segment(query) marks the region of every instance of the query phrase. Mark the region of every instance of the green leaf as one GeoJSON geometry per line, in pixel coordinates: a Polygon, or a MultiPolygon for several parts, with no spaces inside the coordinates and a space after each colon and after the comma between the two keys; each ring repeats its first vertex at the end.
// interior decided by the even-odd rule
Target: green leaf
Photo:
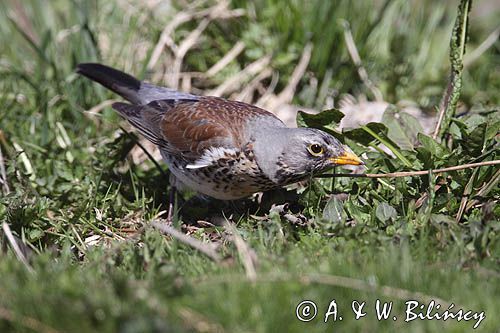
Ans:
{"type": "Polygon", "coordinates": [[[351,130],[344,132],[344,134],[346,137],[363,144],[368,145],[375,139],[386,146],[391,152],[409,168],[413,167],[412,162],[402,154],[396,144],[386,135],[387,131],[387,127],[381,123],[372,122],[365,125],[360,128],[351,130]]]}
{"type": "Polygon", "coordinates": [[[488,124],[485,135],[485,140],[490,140],[500,133],[500,121],[494,121],[492,124],[488,123],[488,124]]]}
{"type": "Polygon", "coordinates": [[[385,202],[382,202],[377,206],[375,214],[378,219],[383,222],[388,222],[386,221],[392,220],[393,222],[397,216],[397,211],[391,206],[385,202]]]}
{"type": "Polygon", "coordinates": [[[461,139],[462,137],[462,131],[458,124],[457,124],[454,122],[452,122],[449,128],[448,133],[455,139],[461,139]]]}
{"type": "Polygon", "coordinates": [[[433,160],[433,156],[430,151],[423,147],[418,147],[417,149],[416,147],[417,153],[417,157],[419,161],[423,162],[423,166],[427,169],[431,169],[434,167],[433,160]]]}
{"type": "Polygon", "coordinates": [[[363,127],[369,128],[368,129],[377,135],[387,133],[387,128],[384,124],[375,122],[371,122],[366,125],[360,128],[353,129],[349,130],[343,132],[344,136],[354,141],[362,144],[367,146],[377,138],[366,131],[363,127]]]}
{"type": "Polygon", "coordinates": [[[45,234],[42,230],[38,229],[33,229],[29,231],[29,239],[30,241],[34,241],[40,239],[45,234]]]}
{"type": "Polygon", "coordinates": [[[352,219],[358,223],[360,223],[371,220],[370,219],[370,215],[369,211],[367,212],[363,212],[363,208],[368,207],[366,206],[359,206],[358,202],[354,203],[353,201],[346,201],[344,204],[344,208],[352,219]]]}
{"type": "Polygon", "coordinates": [[[408,150],[412,150],[417,142],[417,134],[424,132],[422,126],[416,118],[405,112],[400,112],[394,105],[389,105],[383,115],[382,119],[382,123],[384,123],[388,129],[387,136],[397,144],[401,149],[408,150]]]}
{"type": "Polygon", "coordinates": [[[297,124],[301,127],[308,127],[320,129],[327,128],[333,130],[340,122],[344,116],[344,115],[340,110],[336,109],[329,109],[316,114],[310,114],[303,111],[298,111],[297,116],[297,124]]]}
{"type": "Polygon", "coordinates": [[[439,225],[441,224],[446,225],[453,225],[457,222],[451,216],[443,214],[431,214],[431,215],[430,219],[432,223],[439,225]]]}
{"type": "Polygon", "coordinates": [[[426,150],[433,156],[443,157],[443,155],[447,154],[447,152],[445,148],[440,144],[430,137],[422,133],[418,133],[418,139],[419,141],[426,150]]]}
{"type": "Polygon", "coordinates": [[[477,126],[463,142],[463,146],[467,149],[468,153],[473,156],[479,156],[481,153],[484,146],[486,134],[486,128],[487,124],[484,122],[477,126]]]}
{"type": "Polygon", "coordinates": [[[321,112],[317,114],[309,114],[302,111],[298,111],[297,116],[297,125],[300,127],[306,127],[319,129],[323,131],[328,133],[338,139],[339,141],[344,142],[344,138],[342,134],[335,130],[335,129],[340,121],[344,116],[342,112],[336,109],[329,109],[321,112]]]}
{"type": "Polygon", "coordinates": [[[343,204],[341,200],[334,196],[334,197],[330,198],[325,207],[323,211],[323,219],[330,222],[337,223],[345,222],[346,218],[346,215],[343,208],[343,204]]]}
{"type": "Polygon", "coordinates": [[[486,118],[478,114],[473,114],[468,117],[466,117],[463,121],[464,124],[468,130],[470,132],[474,131],[476,128],[477,127],[485,123],[486,119],[486,118]]]}

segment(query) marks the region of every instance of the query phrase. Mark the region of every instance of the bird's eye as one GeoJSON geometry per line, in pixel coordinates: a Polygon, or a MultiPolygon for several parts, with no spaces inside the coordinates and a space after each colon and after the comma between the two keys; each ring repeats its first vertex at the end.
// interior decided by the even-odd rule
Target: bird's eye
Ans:
{"type": "Polygon", "coordinates": [[[322,146],[318,144],[312,144],[308,146],[308,151],[314,156],[319,156],[323,154],[324,152],[324,150],[322,146]]]}

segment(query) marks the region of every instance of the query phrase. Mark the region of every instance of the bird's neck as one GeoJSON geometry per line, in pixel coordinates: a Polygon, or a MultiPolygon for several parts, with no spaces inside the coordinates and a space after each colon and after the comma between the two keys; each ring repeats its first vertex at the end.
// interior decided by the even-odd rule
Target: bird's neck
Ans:
{"type": "Polygon", "coordinates": [[[282,127],[270,127],[257,130],[253,136],[253,142],[254,152],[257,163],[265,175],[275,183],[281,183],[283,179],[292,174],[292,171],[288,168],[283,168],[283,155],[285,152],[285,147],[289,144],[290,134],[293,129],[282,127]]]}

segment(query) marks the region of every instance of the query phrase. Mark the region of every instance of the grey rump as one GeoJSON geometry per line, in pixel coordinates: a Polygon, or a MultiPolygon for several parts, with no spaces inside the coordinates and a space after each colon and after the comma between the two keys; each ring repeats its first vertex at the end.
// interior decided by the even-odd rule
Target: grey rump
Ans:
{"type": "Polygon", "coordinates": [[[218,199],[227,200],[239,199],[260,191],[276,188],[302,180],[338,165],[349,164],[358,165],[363,163],[349,148],[330,135],[317,129],[303,128],[287,128],[284,123],[270,112],[249,104],[215,97],[206,97],[185,93],[139,81],[130,75],[104,65],[88,63],[78,65],[77,72],[117,93],[133,104],[114,102],[113,107],[148,139],[159,147],[163,158],[178,181],[199,192],[218,199]]]}

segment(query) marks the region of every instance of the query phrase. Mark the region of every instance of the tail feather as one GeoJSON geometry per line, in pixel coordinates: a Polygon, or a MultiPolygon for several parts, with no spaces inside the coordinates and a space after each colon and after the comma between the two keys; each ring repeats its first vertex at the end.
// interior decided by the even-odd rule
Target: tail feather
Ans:
{"type": "Polygon", "coordinates": [[[143,105],[158,100],[198,99],[198,96],[187,93],[180,92],[175,90],[157,86],[144,82],[142,82],[128,74],[104,65],[95,63],[82,63],[77,66],[76,72],[90,79],[99,83],[105,87],[113,91],[134,104],[143,105]]]}
{"type": "Polygon", "coordinates": [[[90,79],[99,83],[105,87],[111,90],[133,103],[140,103],[139,92],[141,86],[141,82],[132,76],[120,71],[104,65],[95,63],[82,63],[77,66],[76,72],[90,79]]]}

